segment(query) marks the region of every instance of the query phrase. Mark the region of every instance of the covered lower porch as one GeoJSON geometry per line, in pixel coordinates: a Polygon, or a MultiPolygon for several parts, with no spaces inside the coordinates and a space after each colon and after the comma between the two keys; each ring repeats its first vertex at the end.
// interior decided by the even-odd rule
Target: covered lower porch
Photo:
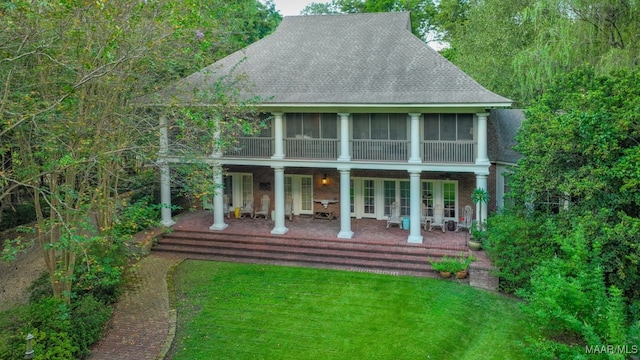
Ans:
{"type": "MultiPolygon", "coordinates": [[[[431,231],[420,230],[424,241],[420,244],[410,244],[406,242],[409,230],[394,226],[387,228],[386,220],[365,219],[351,219],[351,227],[353,231],[353,236],[350,241],[361,241],[412,246],[430,247],[468,252],[467,241],[469,235],[468,231],[442,231],[438,228],[431,231]]],[[[276,235],[286,238],[334,241],[341,230],[340,220],[317,219],[310,215],[293,216],[293,220],[285,219],[285,224],[288,229],[287,233],[276,235]]],[[[251,236],[269,237],[277,236],[271,233],[275,223],[272,219],[244,217],[238,218],[232,216],[229,218],[225,217],[224,220],[227,227],[221,232],[251,236]]],[[[176,224],[172,226],[174,229],[209,230],[213,220],[213,211],[202,210],[189,213],[184,213],[176,217],[176,224]]]]}

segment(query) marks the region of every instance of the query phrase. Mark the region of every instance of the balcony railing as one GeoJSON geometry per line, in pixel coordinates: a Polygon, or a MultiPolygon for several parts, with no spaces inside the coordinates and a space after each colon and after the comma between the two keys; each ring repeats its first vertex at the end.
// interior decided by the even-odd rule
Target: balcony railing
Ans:
{"type": "Polygon", "coordinates": [[[284,146],[285,156],[288,158],[323,159],[337,159],[338,157],[339,140],[335,139],[296,138],[286,138],[284,141],[284,146]]]}
{"type": "Polygon", "coordinates": [[[259,137],[240,137],[234,147],[229,149],[225,152],[225,156],[234,157],[266,158],[270,158],[274,154],[273,143],[273,138],[259,137]]]}
{"type": "MultiPolygon", "coordinates": [[[[375,140],[363,139],[363,140],[350,140],[352,160],[361,161],[393,161],[406,162],[409,158],[410,141],[402,140],[375,140]]],[[[476,158],[476,151],[477,143],[473,141],[421,141],[421,148],[422,161],[428,163],[474,163],[476,158]]],[[[339,156],[340,141],[336,139],[290,138],[284,138],[284,150],[286,158],[303,159],[323,159],[336,160],[339,156]]],[[[230,157],[263,158],[270,158],[274,153],[274,139],[262,137],[240,137],[236,145],[225,152],[225,156],[230,157]]]]}
{"type": "Polygon", "coordinates": [[[461,142],[451,141],[424,141],[421,143],[422,151],[422,161],[425,162],[448,163],[471,163],[475,162],[476,154],[475,155],[476,142],[470,141],[461,142]]]}
{"type": "Polygon", "coordinates": [[[408,152],[409,142],[405,140],[372,140],[367,139],[363,140],[351,140],[351,152],[353,160],[391,161],[408,161],[408,152]]]}

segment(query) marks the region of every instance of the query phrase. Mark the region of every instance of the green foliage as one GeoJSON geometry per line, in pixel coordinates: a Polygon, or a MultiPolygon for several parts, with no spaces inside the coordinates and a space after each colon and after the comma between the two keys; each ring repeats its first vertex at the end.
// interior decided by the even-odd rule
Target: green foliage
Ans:
{"type": "Polygon", "coordinates": [[[85,296],[90,295],[103,303],[108,304],[115,303],[122,291],[122,284],[129,254],[127,249],[121,240],[112,241],[109,237],[100,237],[86,250],[85,255],[75,268],[73,294],[81,298],[85,296]]]}
{"type": "Polygon", "coordinates": [[[113,236],[117,239],[125,238],[147,229],[157,226],[159,221],[160,215],[161,205],[155,203],[153,196],[145,196],[131,204],[124,204],[124,207],[116,216],[113,227],[113,236]]]}
{"type": "Polygon", "coordinates": [[[592,208],[606,208],[615,212],[620,210],[633,217],[640,215],[637,190],[630,190],[638,180],[637,171],[628,171],[628,167],[635,163],[640,147],[640,123],[635,110],[640,105],[640,90],[632,84],[640,80],[640,71],[630,72],[622,71],[607,77],[596,76],[591,68],[583,68],[560,78],[537,104],[527,110],[527,118],[518,137],[518,150],[525,156],[519,163],[519,169],[514,178],[519,193],[528,193],[535,199],[546,198],[546,194],[557,192],[569,194],[575,204],[592,208]]]}
{"type": "MultiPolygon", "coordinates": [[[[607,262],[603,246],[603,237],[599,237],[597,231],[601,225],[598,216],[585,216],[573,219],[575,225],[565,224],[565,228],[556,226],[549,220],[545,225],[548,238],[536,246],[523,246],[530,252],[522,257],[536,258],[535,262],[524,263],[528,268],[518,274],[522,283],[517,293],[526,300],[524,309],[531,317],[533,327],[540,330],[546,337],[531,339],[532,353],[538,349],[544,349],[545,358],[572,358],[576,355],[584,353],[585,346],[623,345],[632,344],[632,324],[636,321],[629,317],[628,302],[622,290],[613,285],[608,285],[606,279],[607,273],[604,266],[607,262]],[[553,254],[535,254],[544,243],[554,243],[556,248],[553,254]],[[526,280],[530,276],[528,284],[526,280]]],[[[502,231],[507,228],[505,223],[498,223],[496,228],[502,231]]],[[[495,216],[502,222],[509,221],[509,217],[502,218],[495,216]]],[[[495,235],[492,226],[490,238],[495,235]]],[[[500,259],[506,263],[508,259],[500,259]]]]}
{"type": "Polygon", "coordinates": [[[436,15],[436,7],[433,0],[332,0],[331,2],[321,3],[312,3],[304,8],[302,13],[308,15],[332,14],[337,13],[364,13],[387,12],[396,12],[403,11],[410,12],[412,31],[415,35],[426,41],[431,40],[433,36],[432,32],[434,31],[433,20],[436,15]]]}
{"type": "Polygon", "coordinates": [[[551,258],[559,249],[559,245],[554,242],[547,231],[544,217],[524,217],[518,214],[507,212],[492,215],[488,220],[488,237],[483,246],[492,262],[498,269],[498,274],[500,278],[500,289],[508,293],[513,293],[521,288],[527,289],[530,285],[529,281],[533,271],[543,260],[551,258]]]}
{"type": "MultiPolygon", "coordinates": [[[[270,1],[265,5],[257,0],[192,2],[126,0],[117,2],[11,2],[11,6],[2,6],[3,30],[0,34],[0,95],[0,111],[3,115],[0,127],[0,152],[10,153],[11,167],[0,171],[0,200],[13,192],[22,191],[33,199],[40,247],[44,250],[55,296],[68,299],[76,258],[80,258],[87,241],[112,230],[120,186],[135,184],[129,178],[137,176],[142,164],[150,164],[157,156],[157,113],[152,110],[132,107],[133,99],[150,92],[155,92],[177,78],[185,76],[266,35],[273,30],[281,18],[270,1]],[[54,216],[50,216],[41,204],[47,204],[54,216]]],[[[241,121],[244,112],[235,101],[237,81],[232,80],[223,88],[215,88],[206,100],[225,119],[241,121]]],[[[121,224],[119,230],[136,231],[131,224],[121,224]]],[[[134,214],[139,219],[146,219],[149,214],[134,214]]]]}
{"type": "Polygon", "coordinates": [[[112,306],[107,306],[90,295],[78,299],[70,309],[64,303],[51,297],[45,297],[26,305],[0,315],[0,359],[24,359],[27,333],[34,335],[33,343],[34,359],[58,359],[62,360],[86,358],[89,353],[89,346],[100,339],[112,312],[112,306]]]}
{"type": "Polygon", "coordinates": [[[441,0],[435,22],[445,41],[449,43],[452,50],[447,52],[448,58],[488,89],[506,96],[526,106],[547,90],[555,77],[587,64],[593,64],[598,74],[607,74],[618,69],[635,69],[637,64],[640,5],[636,2],[612,0],[602,1],[544,0],[493,0],[479,1],[441,0]]]}
{"type": "Polygon", "coordinates": [[[73,344],[77,347],[76,358],[84,358],[90,354],[90,346],[102,338],[105,327],[111,316],[112,312],[112,306],[107,306],[102,302],[95,299],[92,295],[88,295],[81,298],[73,304],[71,317],[70,336],[73,340],[73,344]]]}
{"type": "Polygon", "coordinates": [[[1,231],[13,228],[17,226],[27,224],[35,221],[36,219],[35,207],[29,203],[25,203],[21,204],[18,204],[8,209],[4,210],[0,217],[0,231],[1,231]]]}
{"type": "Polygon", "coordinates": [[[445,256],[438,260],[429,260],[431,267],[435,270],[439,272],[449,272],[453,273],[462,271],[466,270],[474,259],[472,256],[468,257],[462,255],[454,257],[445,256]]]}

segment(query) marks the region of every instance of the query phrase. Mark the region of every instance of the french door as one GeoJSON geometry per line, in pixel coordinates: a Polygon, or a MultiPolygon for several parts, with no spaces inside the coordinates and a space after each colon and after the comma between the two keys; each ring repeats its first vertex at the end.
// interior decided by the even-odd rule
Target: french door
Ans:
{"type": "Polygon", "coordinates": [[[285,175],[285,198],[290,197],[293,202],[293,212],[295,215],[306,214],[313,214],[313,180],[311,175],[285,175]]]}
{"type": "Polygon", "coordinates": [[[249,173],[229,173],[224,178],[224,189],[223,193],[227,204],[225,204],[227,208],[232,209],[239,207],[241,208],[254,201],[253,196],[253,175],[249,173]]]}

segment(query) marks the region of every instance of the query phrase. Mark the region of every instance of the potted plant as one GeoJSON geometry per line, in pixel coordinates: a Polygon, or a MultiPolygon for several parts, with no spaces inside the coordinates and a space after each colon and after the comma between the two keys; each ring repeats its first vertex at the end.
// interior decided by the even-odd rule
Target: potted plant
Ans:
{"type": "Polygon", "coordinates": [[[458,267],[458,262],[457,260],[447,256],[444,256],[443,258],[437,261],[431,260],[430,261],[432,268],[440,273],[441,277],[446,278],[451,277],[451,274],[455,272],[458,267]]]}
{"type": "Polygon", "coordinates": [[[474,251],[478,251],[482,249],[483,242],[487,236],[487,232],[483,230],[479,229],[479,228],[476,222],[473,222],[470,230],[471,236],[468,240],[468,245],[470,249],[474,251]]]}
{"type": "Polygon", "coordinates": [[[476,259],[472,256],[466,257],[461,254],[456,260],[455,269],[456,278],[459,279],[465,279],[468,273],[468,267],[470,266],[471,262],[475,260],[476,259]]]}
{"type": "Polygon", "coordinates": [[[483,204],[487,204],[490,200],[490,196],[486,189],[480,188],[475,188],[471,195],[472,202],[477,205],[479,218],[481,220],[472,223],[471,231],[472,237],[469,239],[468,244],[471,249],[476,251],[481,249],[483,241],[487,235],[483,221],[482,206],[483,204]]]}

